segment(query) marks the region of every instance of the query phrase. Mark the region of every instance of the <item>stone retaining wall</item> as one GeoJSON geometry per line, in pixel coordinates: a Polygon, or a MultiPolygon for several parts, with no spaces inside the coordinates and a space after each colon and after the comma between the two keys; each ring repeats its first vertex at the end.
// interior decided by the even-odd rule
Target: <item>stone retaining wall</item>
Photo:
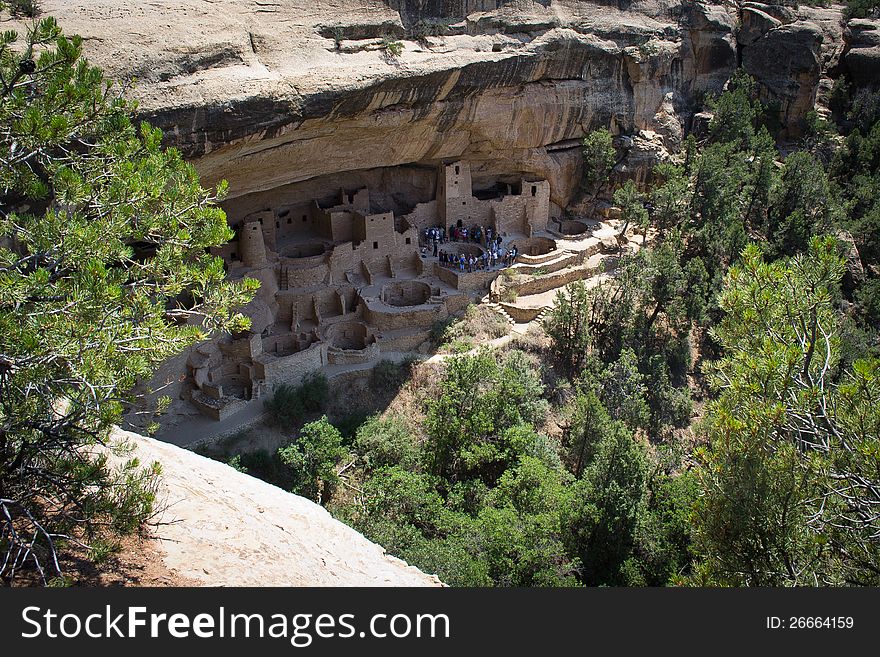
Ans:
{"type": "Polygon", "coordinates": [[[524,296],[543,293],[558,288],[562,287],[574,281],[581,280],[592,277],[602,271],[601,267],[580,267],[566,270],[559,273],[545,276],[541,276],[512,285],[510,286],[517,290],[519,296],[524,296]]]}

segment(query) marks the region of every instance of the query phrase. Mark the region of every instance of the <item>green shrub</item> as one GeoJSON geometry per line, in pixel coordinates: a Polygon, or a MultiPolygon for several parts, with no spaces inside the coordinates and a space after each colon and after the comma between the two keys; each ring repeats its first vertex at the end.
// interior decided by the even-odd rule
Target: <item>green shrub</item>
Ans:
{"type": "Polygon", "coordinates": [[[407,469],[415,469],[419,459],[419,449],[415,435],[401,417],[395,416],[385,418],[375,415],[366,420],[358,429],[355,438],[355,449],[370,471],[387,466],[399,465],[407,469]]]}
{"type": "Polygon", "coordinates": [[[438,344],[444,345],[453,344],[467,344],[469,348],[475,344],[484,342],[498,338],[508,334],[509,328],[507,320],[499,313],[484,305],[477,305],[471,304],[466,309],[463,317],[447,323],[438,344]]]}
{"type": "Polygon", "coordinates": [[[317,372],[305,376],[300,386],[303,398],[303,402],[308,412],[317,412],[323,409],[329,399],[330,391],[328,382],[324,374],[317,372]]]}
{"type": "Polygon", "coordinates": [[[334,41],[335,47],[338,51],[341,47],[341,43],[344,38],[344,31],[341,26],[337,26],[332,29],[332,37],[334,41]]]}
{"type": "Polygon", "coordinates": [[[847,19],[852,18],[868,18],[877,15],[880,11],[880,0],[847,0],[846,5],[845,16],[847,19]]]}
{"type": "Polygon", "coordinates": [[[337,471],[337,463],[347,453],[342,444],[342,435],[324,416],[320,419],[307,424],[303,427],[295,442],[288,446],[279,449],[277,453],[283,463],[290,468],[293,479],[292,492],[307,497],[320,504],[327,504],[340,481],[337,471]]]}
{"type": "Polygon", "coordinates": [[[433,345],[438,346],[448,341],[449,337],[449,332],[451,328],[457,320],[454,316],[450,316],[437,321],[433,324],[429,334],[429,340],[433,345]]]}
{"type": "Polygon", "coordinates": [[[235,455],[226,462],[227,465],[240,472],[245,474],[249,473],[247,467],[243,466],[242,463],[241,455],[235,455]]]}
{"type": "Polygon", "coordinates": [[[452,353],[459,354],[465,353],[469,351],[473,348],[473,343],[470,339],[464,338],[454,340],[449,346],[449,349],[452,353]]]}
{"type": "Polygon", "coordinates": [[[272,397],[264,402],[266,408],[275,424],[287,428],[292,428],[308,414],[317,413],[325,408],[329,395],[329,387],[326,377],[321,373],[312,373],[304,378],[299,386],[283,383],[276,386],[272,397]]]}
{"type": "Polygon", "coordinates": [[[398,58],[403,53],[403,43],[389,36],[383,36],[380,44],[380,48],[386,57],[394,59],[398,58]]]}
{"type": "Polygon", "coordinates": [[[399,362],[383,359],[377,363],[373,369],[371,376],[371,384],[375,390],[395,390],[401,387],[409,378],[414,360],[409,359],[399,362]]]}

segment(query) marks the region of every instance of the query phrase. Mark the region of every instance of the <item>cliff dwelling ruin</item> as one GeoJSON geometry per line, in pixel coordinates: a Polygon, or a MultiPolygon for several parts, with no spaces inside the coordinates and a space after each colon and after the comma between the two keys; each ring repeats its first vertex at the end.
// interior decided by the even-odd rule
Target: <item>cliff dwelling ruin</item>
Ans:
{"type": "MultiPolygon", "coordinates": [[[[763,100],[777,102],[782,122],[793,128],[814,104],[823,61],[838,61],[844,45],[837,14],[830,9],[802,7],[770,21],[757,9],[742,9],[742,27],[723,6],[694,2],[682,7],[640,6],[638,11],[565,0],[511,3],[504,0],[456,0],[452,2],[379,0],[317,12],[296,2],[254,7],[218,0],[207,13],[182,14],[160,2],[132,9],[137,20],[172,25],[177,53],[128,32],[129,20],[95,11],[67,13],[71,29],[86,36],[95,62],[120,79],[137,70],[143,116],[166,131],[166,140],[194,163],[206,188],[226,179],[231,195],[222,203],[236,238],[217,252],[232,278],[249,276],[262,282],[256,298],[243,310],[253,321],[248,333],[212,339],[163,364],[148,388],[174,401],[161,430],[170,439],[186,443],[185,418],[203,426],[230,418],[283,382],[296,384],[309,372],[337,373],[412,354],[429,354],[431,328],[475,302],[486,302],[518,326],[541,319],[559,288],[574,280],[597,280],[617,251],[618,227],[612,209],[580,204],[583,136],[601,126],[615,135],[615,181],[645,184],[653,167],[680,151],[685,134],[708,122],[700,99],[719,92],[739,64],[759,81],[763,100]],[[489,228],[519,254],[507,277],[500,266],[471,270],[442,266],[425,237],[425,228],[456,226],[489,228]],[[765,62],[779,60],[783,76],[767,78],[765,62]],[[403,49],[396,59],[382,49],[394,39],[403,49]],[[139,43],[140,53],[118,59],[131,43],[139,43]]],[[[449,253],[481,258],[487,246],[485,238],[440,246],[449,253]]],[[[627,239],[630,249],[640,248],[641,240],[627,239]]]]}
{"type": "Polygon", "coordinates": [[[457,161],[437,166],[435,199],[417,204],[406,215],[375,207],[368,188],[341,190],[332,204],[313,200],[281,204],[237,217],[231,210],[228,217],[237,237],[214,253],[223,258],[230,278],[253,277],[261,281],[261,290],[245,311],[253,320],[250,332],[222,337],[196,346],[182,359],[168,363],[159,374],[180,381],[178,398],[190,402],[209,419],[222,420],[238,412],[248,401],[264,397],[277,383],[299,383],[307,374],[329,366],[378,362],[385,354],[424,351],[432,326],[488,295],[492,283],[504,267],[442,267],[429,235],[430,228],[445,230],[446,240],[437,249],[479,260],[488,246],[485,233],[479,240],[451,241],[453,228],[479,228],[501,238],[501,248],[518,250],[517,262],[529,267],[556,256],[556,241],[568,226],[550,215],[550,185],[547,181],[522,179],[517,185],[497,184],[486,190],[474,191],[469,162],[457,161]]]}

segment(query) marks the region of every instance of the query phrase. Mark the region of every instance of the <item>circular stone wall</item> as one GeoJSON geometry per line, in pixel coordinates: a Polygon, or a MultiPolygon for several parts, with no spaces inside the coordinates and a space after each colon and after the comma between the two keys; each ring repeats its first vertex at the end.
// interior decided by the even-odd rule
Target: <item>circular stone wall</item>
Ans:
{"type": "Polygon", "coordinates": [[[368,346],[369,336],[369,331],[367,325],[361,322],[342,322],[333,325],[327,330],[326,337],[332,346],[338,348],[348,350],[360,350],[364,349],[368,346]]]}
{"type": "Polygon", "coordinates": [[[588,226],[583,222],[575,220],[570,220],[566,221],[561,221],[560,232],[565,235],[579,235],[588,231],[588,226]]]}
{"type": "Polygon", "coordinates": [[[538,256],[548,254],[556,249],[555,241],[551,239],[542,237],[533,237],[517,240],[513,243],[517,248],[519,255],[534,256],[538,256]]]}
{"type": "Polygon", "coordinates": [[[312,257],[324,254],[327,248],[323,243],[317,242],[312,243],[294,244],[284,248],[282,255],[287,258],[295,259],[312,257]]]}
{"type": "Polygon", "coordinates": [[[431,288],[428,284],[418,281],[402,281],[404,282],[388,283],[383,286],[381,293],[381,300],[388,305],[402,307],[420,305],[427,302],[431,295],[431,288]]]}

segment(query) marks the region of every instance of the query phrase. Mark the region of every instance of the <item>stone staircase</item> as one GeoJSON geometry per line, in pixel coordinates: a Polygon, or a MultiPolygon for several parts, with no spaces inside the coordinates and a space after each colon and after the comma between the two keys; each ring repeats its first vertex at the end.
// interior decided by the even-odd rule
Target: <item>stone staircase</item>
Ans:
{"type": "Polygon", "coordinates": [[[540,311],[533,321],[533,322],[542,323],[545,316],[552,308],[551,306],[544,306],[540,311]]]}
{"type": "Polygon", "coordinates": [[[511,328],[516,324],[515,320],[510,316],[503,306],[498,303],[489,301],[483,304],[488,308],[499,314],[503,318],[507,321],[511,328]]]}

